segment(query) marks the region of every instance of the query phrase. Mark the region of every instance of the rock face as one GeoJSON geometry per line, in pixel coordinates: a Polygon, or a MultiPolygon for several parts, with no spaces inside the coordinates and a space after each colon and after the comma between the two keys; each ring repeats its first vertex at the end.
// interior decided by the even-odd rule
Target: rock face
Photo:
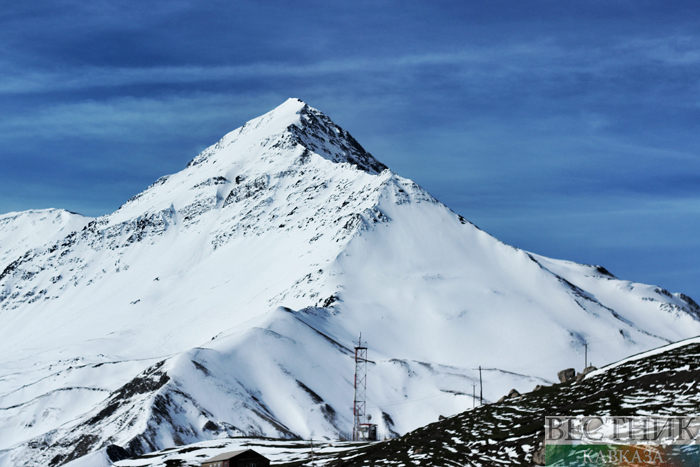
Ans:
{"type": "Polygon", "coordinates": [[[593,366],[588,366],[580,373],[576,375],[576,381],[580,381],[585,378],[585,376],[593,371],[595,371],[597,368],[593,366]]]}
{"type": "Polygon", "coordinates": [[[445,207],[415,183],[394,174],[324,114],[292,98],[278,108],[239,127],[194,158],[182,172],[162,177],[111,214],[92,219],[61,211],[16,213],[0,216],[0,466],[62,466],[94,453],[132,455],[190,442],[244,434],[292,438],[347,436],[352,426],[354,347],[360,332],[369,343],[368,405],[382,437],[404,432],[472,406],[471,385],[480,379],[476,366],[483,366],[484,395],[487,402],[515,387],[521,392],[537,383],[549,383],[550,369],[533,365],[545,354],[556,369],[581,356],[585,341],[596,339],[596,361],[609,361],[700,332],[697,306],[686,296],[617,279],[601,267],[548,259],[503,244],[445,207]],[[427,394],[438,394],[429,403],[407,406],[427,394]]]}
{"type": "Polygon", "coordinates": [[[557,374],[560,383],[564,383],[569,381],[575,378],[576,374],[575,369],[573,368],[569,368],[559,371],[557,374]]]}
{"type": "Polygon", "coordinates": [[[544,443],[540,443],[538,447],[534,452],[531,460],[533,465],[538,465],[542,466],[546,464],[545,459],[545,454],[544,443]]]}
{"type": "Polygon", "coordinates": [[[500,398],[497,402],[499,403],[504,401],[507,399],[515,398],[521,396],[521,394],[515,389],[511,389],[511,391],[506,395],[500,398]]]}

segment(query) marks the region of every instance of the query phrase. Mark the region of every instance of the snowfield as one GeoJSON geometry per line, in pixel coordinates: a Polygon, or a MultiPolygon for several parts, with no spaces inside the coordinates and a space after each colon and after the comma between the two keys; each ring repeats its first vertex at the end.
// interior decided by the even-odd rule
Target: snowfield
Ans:
{"type": "Polygon", "coordinates": [[[182,172],[163,177],[111,214],[93,219],[58,210],[5,214],[0,220],[0,466],[110,465],[119,452],[133,456],[179,445],[236,436],[260,436],[295,439],[347,437],[352,428],[353,348],[361,331],[369,346],[368,409],[382,437],[391,437],[471,407],[481,365],[485,400],[494,401],[514,387],[523,392],[555,379],[558,369],[583,366],[584,344],[588,344],[589,360],[600,365],[671,342],[700,334],[699,307],[691,298],[651,286],[620,280],[601,267],[544,258],[500,242],[455,213],[411,181],[394,174],[326,116],[295,98],[238,128],[193,159],[182,172]]]}

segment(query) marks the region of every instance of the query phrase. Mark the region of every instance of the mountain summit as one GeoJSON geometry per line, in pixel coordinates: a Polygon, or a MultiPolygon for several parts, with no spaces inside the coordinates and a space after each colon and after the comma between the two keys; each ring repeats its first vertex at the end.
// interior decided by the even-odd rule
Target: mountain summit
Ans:
{"type": "MultiPolygon", "coordinates": [[[[247,144],[261,144],[266,148],[283,148],[290,149],[301,148],[305,157],[313,154],[337,163],[349,163],[369,173],[376,174],[386,169],[385,165],[379,162],[362,148],[358,142],[346,131],[335,124],[327,116],[298,99],[288,99],[285,103],[268,113],[247,123],[242,127],[226,135],[219,144],[234,144],[240,147],[247,144]]],[[[206,151],[190,162],[190,166],[205,162],[213,152],[206,151]]]]}
{"type": "Polygon", "coordinates": [[[473,406],[472,391],[482,366],[485,400],[495,400],[515,387],[522,391],[552,380],[558,370],[583,364],[584,345],[596,365],[700,333],[699,308],[690,298],[655,287],[617,279],[602,267],[549,259],[503,244],[456,214],[411,181],[392,173],[326,116],[297,99],[293,99],[236,129],[194,158],[182,172],[163,177],[112,213],[92,220],[68,213],[16,213],[0,216],[0,355],[0,466],[68,465],[88,453],[134,455],[194,441],[240,435],[298,438],[343,436],[352,429],[353,348],[360,332],[369,343],[368,411],[379,424],[380,436],[392,436],[473,406]],[[28,221],[51,227],[21,238],[15,233],[29,231],[28,221]]]}

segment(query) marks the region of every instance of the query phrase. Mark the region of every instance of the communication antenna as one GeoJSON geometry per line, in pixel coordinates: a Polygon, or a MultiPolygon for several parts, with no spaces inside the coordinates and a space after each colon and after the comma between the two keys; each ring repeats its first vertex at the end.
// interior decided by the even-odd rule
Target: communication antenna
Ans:
{"type": "Polygon", "coordinates": [[[367,354],[367,347],[362,345],[361,336],[361,332],[358,343],[355,349],[355,366],[354,389],[353,420],[354,418],[353,431],[353,441],[365,440],[362,431],[362,425],[366,423],[366,398],[367,354]]]}

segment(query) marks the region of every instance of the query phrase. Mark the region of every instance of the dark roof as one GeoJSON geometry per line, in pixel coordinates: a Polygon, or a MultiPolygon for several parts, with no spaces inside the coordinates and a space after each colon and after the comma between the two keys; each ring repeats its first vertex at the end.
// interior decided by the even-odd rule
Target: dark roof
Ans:
{"type": "Polygon", "coordinates": [[[224,453],[218,455],[214,457],[203,462],[203,464],[206,463],[216,462],[225,460],[229,460],[234,458],[244,453],[248,452],[252,452],[258,455],[261,455],[255,451],[251,449],[244,449],[246,450],[241,450],[224,453]]]}

